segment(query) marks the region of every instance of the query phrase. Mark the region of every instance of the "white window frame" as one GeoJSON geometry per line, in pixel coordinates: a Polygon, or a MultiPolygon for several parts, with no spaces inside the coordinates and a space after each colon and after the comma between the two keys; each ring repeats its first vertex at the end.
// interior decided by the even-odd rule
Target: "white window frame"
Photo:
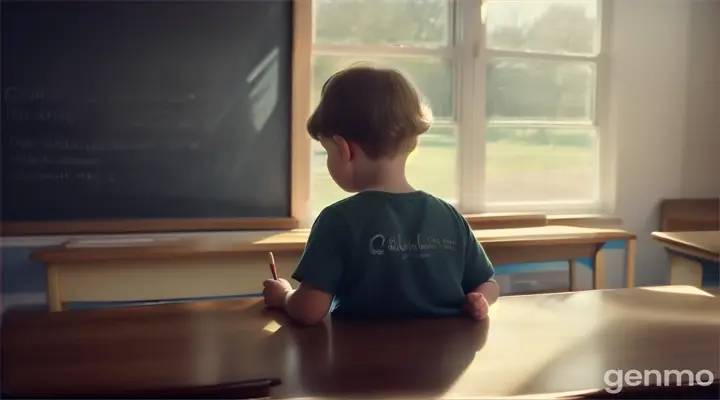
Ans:
{"type": "MultiPolygon", "coordinates": [[[[463,79],[459,77],[461,66],[459,56],[463,42],[460,38],[457,27],[458,15],[457,3],[465,2],[468,0],[446,0],[448,4],[448,43],[446,47],[438,48],[407,47],[383,45],[374,45],[316,44],[314,40],[316,30],[312,29],[312,56],[319,55],[349,55],[353,56],[362,55],[370,57],[433,57],[451,59],[453,64],[453,115],[451,119],[434,117],[433,127],[452,127],[456,131],[458,143],[460,139],[460,132],[466,130],[463,124],[461,109],[464,101],[460,87],[463,79]]],[[[462,207],[459,198],[446,200],[458,207],[462,207]]],[[[458,167],[456,176],[460,174],[460,164],[458,167]]],[[[460,181],[456,186],[460,188],[460,181]]]]}
{"type": "MultiPolygon", "coordinates": [[[[449,199],[464,214],[504,212],[544,212],[548,214],[610,214],[614,211],[615,185],[615,139],[608,127],[609,107],[608,50],[611,0],[598,0],[598,23],[601,33],[597,39],[598,54],[593,56],[557,55],[486,49],[485,42],[484,0],[448,0],[451,6],[448,17],[451,29],[449,47],[437,49],[363,45],[314,44],[313,8],[312,0],[295,0],[295,48],[294,53],[292,183],[293,189],[292,214],[299,222],[301,227],[309,227],[315,216],[311,214],[311,144],[304,127],[305,121],[310,113],[312,68],[311,61],[314,55],[322,54],[382,56],[432,56],[452,58],[454,63],[454,121],[435,120],[435,125],[449,125],[457,128],[457,199],[449,199]],[[485,167],[485,135],[487,123],[485,113],[485,70],[487,61],[493,56],[509,56],[526,59],[583,61],[595,63],[596,69],[594,122],[586,126],[596,128],[598,143],[599,199],[589,202],[572,202],[524,203],[487,205],[484,197],[485,167]]],[[[528,126],[527,122],[507,122],[508,126],[528,126]]],[[[581,124],[567,124],[559,123],[555,126],[581,126],[581,124]]],[[[552,127],[544,123],[531,126],[552,127]]]]}
{"type": "MultiPolygon", "coordinates": [[[[609,112],[608,107],[610,86],[607,56],[609,42],[611,0],[597,0],[597,28],[600,34],[596,36],[597,54],[593,56],[579,55],[564,55],[490,49],[486,48],[485,35],[486,28],[485,19],[487,3],[485,0],[459,2],[460,8],[465,8],[460,14],[468,16],[468,35],[475,38],[476,53],[475,66],[475,99],[474,130],[463,133],[476,136],[477,143],[472,142],[476,153],[485,154],[485,142],[486,129],[490,124],[485,115],[485,69],[488,61],[494,57],[507,57],[523,59],[547,61],[571,61],[589,62],[595,65],[595,91],[593,120],[589,124],[557,122],[553,123],[522,121],[494,121],[491,125],[512,127],[535,126],[550,127],[582,127],[593,128],[597,134],[597,167],[598,197],[590,201],[517,202],[509,203],[487,204],[483,196],[485,176],[473,177],[475,184],[467,183],[460,188],[461,195],[464,191],[481,193],[467,193],[465,197],[461,197],[462,210],[468,209],[474,212],[544,212],[548,214],[610,214],[614,213],[615,161],[614,147],[615,138],[611,136],[608,126],[609,112]],[[470,20],[475,16],[480,16],[480,21],[470,20]]],[[[485,171],[485,157],[461,157],[463,171],[485,171]]]]}

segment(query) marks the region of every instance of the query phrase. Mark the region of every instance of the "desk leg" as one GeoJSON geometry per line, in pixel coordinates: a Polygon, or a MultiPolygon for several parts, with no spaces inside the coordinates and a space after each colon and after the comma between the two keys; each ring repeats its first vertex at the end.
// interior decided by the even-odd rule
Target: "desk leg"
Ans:
{"type": "Polygon", "coordinates": [[[626,288],[635,288],[635,263],[636,239],[631,239],[626,242],[625,258],[626,278],[626,288]]]}
{"type": "Polygon", "coordinates": [[[569,267],[569,287],[570,291],[574,291],[573,292],[578,290],[578,273],[577,275],[578,270],[577,261],[574,259],[570,259],[569,261],[568,259],[569,267]]]}
{"type": "Polygon", "coordinates": [[[604,259],[604,254],[602,250],[603,243],[597,249],[594,256],[592,268],[593,272],[593,289],[603,289],[605,282],[605,272],[604,268],[605,264],[604,259]]]}
{"type": "Polygon", "coordinates": [[[47,266],[46,270],[47,274],[47,288],[48,306],[50,312],[56,312],[62,310],[62,304],[60,299],[59,286],[59,281],[60,277],[59,274],[58,267],[54,266],[47,266]]]}
{"type": "Polygon", "coordinates": [[[687,285],[699,288],[702,288],[703,270],[701,263],[670,252],[668,252],[670,275],[670,285],[687,285]]]}

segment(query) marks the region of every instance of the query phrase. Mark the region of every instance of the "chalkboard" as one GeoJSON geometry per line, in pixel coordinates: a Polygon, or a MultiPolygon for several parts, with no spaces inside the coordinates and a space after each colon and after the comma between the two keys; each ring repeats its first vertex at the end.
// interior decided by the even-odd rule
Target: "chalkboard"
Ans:
{"type": "Polygon", "coordinates": [[[290,216],[290,158],[292,39],[292,0],[246,0],[238,1],[182,1],[2,2],[2,222],[98,221],[281,218],[290,216]]]}

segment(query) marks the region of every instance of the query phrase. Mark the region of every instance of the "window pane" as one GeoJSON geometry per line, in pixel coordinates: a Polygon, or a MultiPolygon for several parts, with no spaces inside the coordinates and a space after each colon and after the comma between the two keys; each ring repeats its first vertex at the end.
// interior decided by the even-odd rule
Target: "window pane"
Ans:
{"type": "Polygon", "coordinates": [[[322,87],[325,82],[332,74],[357,62],[368,62],[376,65],[398,69],[407,74],[426,99],[432,109],[435,118],[453,118],[453,65],[450,59],[435,57],[367,57],[352,55],[314,55],[313,62],[312,104],[314,108],[318,104],[322,87]]]}
{"type": "Polygon", "coordinates": [[[400,45],[429,48],[444,47],[449,45],[449,0],[314,0],[315,12],[315,44],[349,44],[400,45]]]}
{"type": "Polygon", "coordinates": [[[457,141],[456,128],[451,126],[436,126],[426,133],[420,136],[418,147],[409,157],[406,172],[409,182],[417,189],[422,190],[449,201],[457,199],[457,141]]]}
{"type": "Polygon", "coordinates": [[[558,54],[580,54],[591,55],[597,53],[596,38],[598,34],[597,0],[548,0],[516,1],[491,0],[487,5],[486,25],[487,29],[487,44],[488,48],[516,51],[539,52],[558,54]]]}
{"type": "Polygon", "coordinates": [[[486,116],[491,120],[560,121],[587,122],[592,120],[594,116],[595,76],[595,65],[591,63],[543,61],[536,60],[500,58],[489,61],[487,68],[486,116]]]}
{"type": "Polygon", "coordinates": [[[332,179],[327,169],[327,154],[325,150],[318,142],[313,140],[312,143],[311,186],[311,210],[313,215],[318,215],[320,211],[327,206],[335,202],[350,196],[350,194],[345,192],[336,185],[332,179]]]}
{"type": "Polygon", "coordinates": [[[489,127],[486,136],[486,180],[485,189],[487,203],[541,202],[560,201],[590,201],[596,199],[598,187],[598,166],[596,138],[594,129],[577,128],[559,129],[489,127]]]}
{"type": "MultiPolygon", "coordinates": [[[[449,126],[437,126],[420,136],[419,145],[409,157],[407,169],[407,175],[410,182],[416,189],[424,190],[436,196],[449,200],[456,199],[457,186],[456,171],[457,149],[456,128],[449,126]]],[[[334,183],[327,170],[326,163],[326,153],[323,147],[313,140],[311,206],[313,215],[317,215],[323,208],[350,195],[342,190],[334,183]]]]}

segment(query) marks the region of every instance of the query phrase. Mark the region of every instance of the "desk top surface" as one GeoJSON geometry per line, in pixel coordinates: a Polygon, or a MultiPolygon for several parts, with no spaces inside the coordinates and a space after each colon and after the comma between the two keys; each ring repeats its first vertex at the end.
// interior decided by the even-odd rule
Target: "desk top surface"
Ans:
{"type": "Polygon", "coordinates": [[[39,397],[63,393],[68,394],[155,389],[169,386],[208,385],[255,378],[280,377],[283,384],[273,389],[273,396],[291,397],[356,396],[429,396],[433,397],[504,396],[606,388],[604,377],[608,370],[709,370],[720,377],[720,299],[692,287],[672,287],[595,291],[500,298],[487,321],[478,324],[466,318],[375,323],[333,321],[303,329],[287,322],[283,315],[265,310],[259,299],[191,303],[101,310],[52,313],[10,313],[5,316],[2,328],[2,380],[5,390],[13,394],[39,397]]]}
{"type": "MultiPolygon", "coordinates": [[[[111,237],[77,240],[73,240],[60,247],[42,250],[34,254],[33,258],[46,263],[56,263],[86,261],[109,261],[116,260],[216,256],[263,252],[302,252],[305,246],[309,230],[294,230],[281,232],[254,232],[199,234],[183,236],[157,235],[127,235],[111,237]]],[[[620,229],[604,229],[562,226],[542,226],[538,227],[480,230],[474,231],[476,238],[486,247],[603,243],[608,241],[634,239],[635,235],[620,229]]]]}
{"type": "Polygon", "coordinates": [[[653,232],[651,236],[674,250],[702,258],[711,259],[717,262],[720,255],[720,231],[687,231],[683,232],[653,232]]]}

